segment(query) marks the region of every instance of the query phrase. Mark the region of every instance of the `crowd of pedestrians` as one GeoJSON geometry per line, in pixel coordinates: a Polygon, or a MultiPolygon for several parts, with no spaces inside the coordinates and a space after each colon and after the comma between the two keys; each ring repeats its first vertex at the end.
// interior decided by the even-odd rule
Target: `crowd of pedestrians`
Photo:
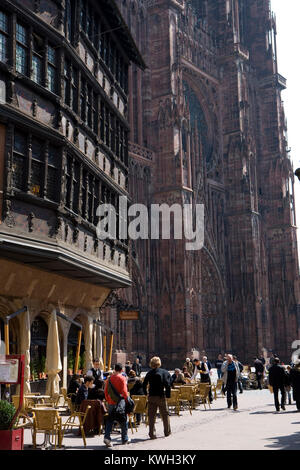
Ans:
{"type": "MultiPolygon", "coordinates": [[[[212,364],[205,355],[201,360],[197,358],[192,360],[187,357],[181,369],[176,368],[173,374],[161,367],[161,361],[159,357],[153,357],[149,362],[150,369],[142,379],[142,367],[140,358],[136,358],[134,362],[127,361],[124,370],[122,364],[117,363],[113,371],[103,372],[100,368],[100,362],[98,358],[94,359],[92,368],[88,371],[83,379],[78,375],[74,375],[69,385],[68,393],[72,395],[72,400],[77,407],[85,399],[105,399],[108,405],[108,413],[105,424],[104,444],[108,447],[112,447],[111,436],[114,422],[119,422],[121,430],[122,444],[127,444],[131,441],[128,436],[128,408],[132,406],[130,395],[148,395],[148,405],[149,433],[150,439],[156,439],[155,424],[155,419],[158,409],[163,422],[164,433],[167,438],[171,433],[169,414],[166,399],[170,398],[172,386],[192,383],[199,379],[201,383],[211,384],[212,364]]],[[[285,410],[286,400],[290,405],[293,399],[296,403],[297,410],[300,411],[300,357],[295,363],[285,367],[274,353],[267,365],[263,357],[253,357],[253,369],[258,389],[265,388],[266,383],[274,395],[274,402],[276,411],[285,410]],[[281,396],[279,401],[279,391],[281,396]]],[[[233,354],[219,354],[214,363],[218,379],[222,381],[222,390],[226,396],[228,409],[238,410],[237,390],[243,394],[244,365],[233,354]]],[[[136,414],[136,425],[141,424],[141,414],[136,414]]],[[[210,403],[214,400],[210,387],[208,399],[210,403]]]]}

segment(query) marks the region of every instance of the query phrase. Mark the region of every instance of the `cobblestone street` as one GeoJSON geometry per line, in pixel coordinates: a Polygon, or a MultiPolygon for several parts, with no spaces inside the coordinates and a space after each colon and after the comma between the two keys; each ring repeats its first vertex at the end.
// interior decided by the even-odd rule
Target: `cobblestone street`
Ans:
{"type": "MultiPolygon", "coordinates": [[[[172,435],[167,438],[163,438],[163,429],[161,419],[157,420],[156,430],[157,440],[149,440],[147,427],[143,424],[133,434],[129,429],[129,436],[132,440],[131,444],[124,446],[120,445],[121,439],[118,433],[112,434],[113,450],[121,451],[150,450],[246,450],[281,450],[285,449],[292,450],[300,449],[300,413],[297,413],[295,404],[285,406],[287,410],[275,415],[275,409],[273,403],[273,395],[266,389],[261,391],[257,390],[246,391],[242,394],[238,394],[239,409],[235,412],[227,409],[226,399],[220,398],[213,402],[211,409],[204,410],[203,406],[197,407],[190,416],[189,411],[183,411],[180,416],[171,415],[171,421],[172,435]]],[[[66,450],[84,450],[82,438],[71,434],[66,434],[63,443],[66,450]]],[[[86,450],[105,450],[106,448],[103,442],[103,435],[94,437],[88,437],[86,450]]],[[[31,448],[31,431],[25,430],[25,449],[31,448]]],[[[37,444],[42,443],[43,437],[41,433],[38,437],[37,444]]]]}

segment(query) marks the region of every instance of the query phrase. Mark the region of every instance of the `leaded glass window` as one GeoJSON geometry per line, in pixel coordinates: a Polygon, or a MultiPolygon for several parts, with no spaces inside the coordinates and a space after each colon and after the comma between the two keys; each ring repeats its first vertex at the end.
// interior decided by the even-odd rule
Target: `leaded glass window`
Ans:
{"type": "Polygon", "coordinates": [[[0,61],[5,63],[7,62],[8,54],[8,17],[5,13],[0,11],[0,61]]]}
{"type": "Polygon", "coordinates": [[[17,72],[24,74],[22,75],[27,75],[28,71],[28,59],[27,36],[27,32],[25,28],[21,25],[17,23],[16,28],[16,68],[17,72]]]}
{"type": "Polygon", "coordinates": [[[41,197],[43,192],[44,174],[44,165],[45,167],[44,158],[44,152],[43,143],[34,137],[32,140],[32,158],[31,167],[30,188],[30,192],[35,195],[41,197]]]}
{"type": "Polygon", "coordinates": [[[67,61],[65,61],[64,66],[64,101],[66,105],[70,106],[71,104],[71,86],[70,67],[70,63],[67,61]]]}
{"type": "Polygon", "coordinates": [[[87,117],[86,109],[87,105],[86,94],[86,84],[85,80],[82,79],[81,82],[80,102],[80,115],[83,122],[86,122],[86,115],[87,117]]]}
{"type": "Polygon", "coordinates": [[[48,54],[47,70],[48,84],[48,88],[51,92],[55,93],[56,91],[56,51],[53,47],[49,46],[48,47],[48,54]]]}
{"type": "Polygon", "coordinates": [[[57,184],[60,180],[60,174],[59,170],[60,166],[60,153],[59,149],[50,145],[48,151],[48,156],[47,179],[47,198],[55,202],[59,202],[60,192],[60,185],[57,184]]]}
{"type": "Polygon", "coordinates": [[[12,169],[12,183],[13,187],[21,190],[25,190],[25,182],[27,162],[27,136],[19,131],[15,131],[14,136],[13,156],[12,169]]]}
{"type": "Polygon", "coordinates": [[[65,31],[66,37],[70,42],[72,39],[72,7],[71,0],[66,0],[65,7],[65,31]]]}
{"type": "Polygon", "coordinates": [[[43,46],[44,48],[43,42],[40,37],[34,36],[33,39],[33,45],[32,66],[32,80],[41,85],[42,85],[43,79],[43,46]]]}

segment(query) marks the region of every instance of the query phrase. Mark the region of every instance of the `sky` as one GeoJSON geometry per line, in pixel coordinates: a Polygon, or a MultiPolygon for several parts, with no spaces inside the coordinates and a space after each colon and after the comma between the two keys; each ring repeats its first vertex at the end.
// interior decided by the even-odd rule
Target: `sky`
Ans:
{"type": "MultiPolygon", "coordinates": [[[[271,0],[272,9],[276,16],[277,30],[278,72],[287,79],[287,90],[282,92],[282,99],[284,103],[285,113],[287,119],[288,135],[288,145],[291,149],[291,157],[293,161],[294,170],[300,167],[300,128],[299,123],[300,101],[300,62],[299,58],[300,30],[299,20],[300,16],[300,0],[271,0]]],[[[300,227],[300,181],[295,176],[295,190],[296,220],[297,226],[300,227]]],[[[300,234],[298,228],[298,253],[300,253],[300,234]]]]}

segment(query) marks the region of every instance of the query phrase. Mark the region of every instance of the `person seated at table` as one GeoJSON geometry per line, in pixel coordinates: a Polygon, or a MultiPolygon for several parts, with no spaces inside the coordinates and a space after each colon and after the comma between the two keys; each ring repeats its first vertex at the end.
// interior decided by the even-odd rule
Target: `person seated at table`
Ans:
{"type": "Polygon", "coordinates": [[[98,380],[95,384],[95,386],[89,389],[88,394],[88,399],[91,400],[98,400],[96,399],[103,401],[105,397],[104,390],[105,383],[104,380],[98,380]]]}
{"type": "Polygon", "coordinates": [[[127,385],[134,384],[135,384],[135,383],[137,379],[135,371],[131,370],[130,369],[128,376],[127,385]]]}
{"type": "Polygon", "coordinates": [[[184,384],[186,383],[184,377],[183,372],[182,374],[179,368],[176,368],[174,372],[175,372],[171,377],[171,386],[173,386],[175,384],[184,384]]]}
{"type": "Polygon", "coordinates": [[[126,361],[125,370],[126,375],[129,376],[129,373],[132,369],[131,363],[128,359],[128,361],[126,361]]]}
{"type": "Polygon", "coordinates": [[[76,395],[81,384],[80,377],[80,375],[78,374],[74,374],[72,377],[68,387],[67,392],[68,396],[70,393],[72,403],[74,403],[76,398],[76,395]]]}
{"type": "Polygon", "coordinates": [[[85,376],[84,378],[84,382],[80,387],[78,390],[75,401],[76,407],[79,407],[83,400],[87,400],[88,398],[89,393],[89,389],[93,388],[94,382],[94,377],[92,376],[85,376]]]}
{"type": "Polygon", "coordinates": [[[186,366],[183,366],[182,373],[185,379],[191,379],[191,375],[188,370],[186,366]]]}
{"type": "MultiPolygon", "coordinates": [[[[135,371],[131,370],[129,374],[129,378],[127,383],[130,396],[140,395],[144,395],[143,384],[141,378],[136,376],[136,375],[135,371]]],[[[136,416],[136,424],[140,426],[141,420],[141,414],[137,413],[136,416]]]]}

